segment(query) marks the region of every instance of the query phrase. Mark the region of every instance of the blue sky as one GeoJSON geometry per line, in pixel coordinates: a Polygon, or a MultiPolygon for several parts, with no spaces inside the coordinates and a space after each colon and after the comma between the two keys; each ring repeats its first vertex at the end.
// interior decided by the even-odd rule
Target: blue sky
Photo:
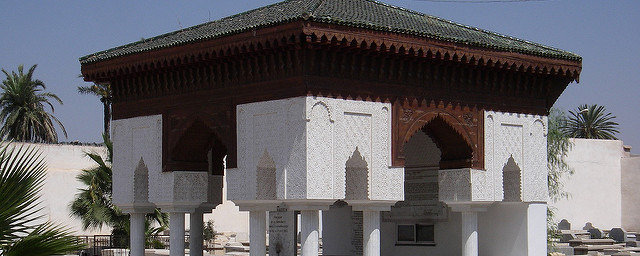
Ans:
{"type": "MultiPolygon", "coordinates": [[[[78,76],[80,72],[79,57],[106,49],[206,22],[276,2],[276,0],[258,0],[126,1],[30,1],[2,0],[0,4],[0,69],[15,70],[20,63],[28,66],[39,64],[34,77],[44,81],[49,91],[55,93],[63,99],[64,105],[56,106],[55,114],[64,124],[70,136],[65,141],[100,142],[102,128],[102,112],[100,103],[97,98],[76,93],[76,86],[86,85],[78,76]]],[[[633,152],[640,152],[640,54],[639,46],[640,40],[640,1],[628,0],[611,1],[581,0],[550,0],[501,3],[471,3],[437,2],[418,0],[384,0],[383,2],[436,16],[464,24],[536,42],[577,53],[583,57],[583,69],[579,85],[572,82],[554,106],[566,110],[574,109],[580,104],[602,104],[617,117],[621,132],[619,136],[626,144],[636,147],[633,152]]]]}

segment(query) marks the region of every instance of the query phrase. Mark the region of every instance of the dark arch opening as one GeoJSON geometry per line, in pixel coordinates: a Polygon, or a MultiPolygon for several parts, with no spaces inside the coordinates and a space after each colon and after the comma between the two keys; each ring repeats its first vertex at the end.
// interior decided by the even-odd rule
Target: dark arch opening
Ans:
{"type": "Polygon", "coordinates": [[[169,166],[168,171],[206,171],[211,170],[211,175],[224,175],[224,158],[227,154],[227,148],[222,141],[216,134],[211,127],[199,118],[195,118],[184,131],[176,143],[171,149],[169,166]]]}
{"type": "Polygon", "coordinates": [[[440,169],[447,169],[468,168],[472,167],[472,162],[473,152],[472,148],[462,135],[451,126],[442,116],[438,115],[422,127],[421,131],[428,135],[434,142],[441,151],[440,169]]]}

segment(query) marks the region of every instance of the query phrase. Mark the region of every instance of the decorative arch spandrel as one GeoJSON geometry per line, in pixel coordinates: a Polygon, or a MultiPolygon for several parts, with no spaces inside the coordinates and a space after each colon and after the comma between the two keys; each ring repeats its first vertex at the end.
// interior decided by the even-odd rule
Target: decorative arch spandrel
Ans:
{"type": "Polygon", "coordinates": [[[482,110],[465,106],[437,105],[432,101],[430,104],[424,101],[421,103],[416,102],[408,103],[406,101],[403,103],[397,102],[393,104],[392,121],[392,132],[393,140],[392,142],[393,166],[404,166],[404,160],[403,146],[416,132],[423,131],[429,134],[443,152],[443,158],[441,162],[441,167],[445,169],[458,168],[465,168],[484,169],[483,126],[484,128],[482,110]],[[451,139],[458,142],[453,144],[464,145],[467,147],[468,157],[463,161],[454,155],[461,155],[460,151],[459,153],[451,152],[456,145],[451,145],[451,139]],[[437,131],[430,134],[429,127],[434,121],[438,123],[438,130],[445,134],[437,134],[437,131]]]}

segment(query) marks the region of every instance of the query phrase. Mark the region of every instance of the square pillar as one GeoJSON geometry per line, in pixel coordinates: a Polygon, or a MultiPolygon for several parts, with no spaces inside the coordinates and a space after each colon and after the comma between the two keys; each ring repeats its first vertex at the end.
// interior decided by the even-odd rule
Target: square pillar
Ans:
{"type": "Polygon", "coordinates": [[[477,212],[473,211],[463,211],[461,215],[462,215],[462,256],[478,256],[478,243],[477,212]]]}
{"type": "Polygon", "coordinates": [[[527,251],[529,256],[538,255],[547,255],[547,232],[546,227],[547,204],[543,203],[533,203],[528,205],[527,210],[527,251]]]}
{"type": "Polygon", "coordinates": [[[262,210],[251,210],[250,213],[250,256],[266,256],[266,211],[262,210]]]}
{"type": "Polygon", "coordinates": [[[363,256],[380,256],[380,211],[363,211],[363,256]]]}
{"type": "Polygon", "coordinates": [[[130,256],[145,256],[145,213],[135,212],[130,214],[130,256]]]}
{"type": "Polygon", "coordinates": [[[185,244],[184,240],[185,236],[184,237],[185,229],[185,212],[170,212],[170,256],[185,256],[185,244]]]}
{"type": "Polygon", "coordinates": [[[319,215],[318,210],[302,210],[301,213],[301,238],[302,256],[318,256],[319,244],[319,215]]]}
{"type": "Polygon", "coordinates": [[[189,242],[190,240],[189,246],[190,252],[190,256],[203,256],[203,211],[199,210],[190,213],[190,219],[189,242]]]}

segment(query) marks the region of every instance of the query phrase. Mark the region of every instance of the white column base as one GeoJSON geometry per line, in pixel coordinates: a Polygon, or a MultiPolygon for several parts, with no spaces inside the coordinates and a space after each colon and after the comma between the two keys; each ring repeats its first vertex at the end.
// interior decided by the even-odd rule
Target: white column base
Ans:
{"type": "Polygon", "coordinates": [[[380,256],[380,211],[363,211],[363,256],[380,256]]]}
{"type": "Polygon", "coordinates": [[[185,231],[185,212],[170,212],[170,256],[185,256],[185,244],[184,240],[185,236],[184,237],[185,231]]]}
{"type": "Polygon", "coordinates": [[[250,256],[266,256],[266,211],[250,211],[250,256]]]}
{"type": "Polygon", "coordinates": [[[197,210],[190,214],[190,221],[189,242],[190,256],[203,256],[203,212],[197,210]]]}
{"type": "Polygon", "coordinates": [[[145,213],[130,213],[130,256],[144,256],[145,252],[145,213]]]}
{"type": "Polygon", "coordinates": [[[478,256],[478,243],[477,212],[473,211],[464,211],[461,213],[462,217],[462,256],[478,256]]]}

